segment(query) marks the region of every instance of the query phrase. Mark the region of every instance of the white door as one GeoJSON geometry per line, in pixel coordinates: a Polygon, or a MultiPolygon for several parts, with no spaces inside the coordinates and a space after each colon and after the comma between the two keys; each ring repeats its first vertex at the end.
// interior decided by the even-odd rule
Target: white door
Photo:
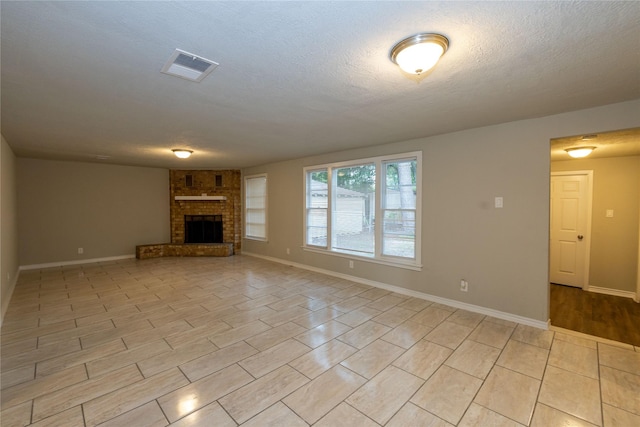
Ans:
{"type": "Polygon", "coordinates": [[[590,234],[591,194],[592,170],[582,172],[560,172],[551,174],[550,205],[550,282],[560,284],[583,288],[587,287],[589,260],[590,234]]]}

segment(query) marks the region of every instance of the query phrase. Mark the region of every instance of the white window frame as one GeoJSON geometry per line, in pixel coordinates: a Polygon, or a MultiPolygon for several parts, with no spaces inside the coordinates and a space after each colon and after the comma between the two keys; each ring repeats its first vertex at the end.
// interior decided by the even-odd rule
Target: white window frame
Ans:
{"type": "Polygon", "coordinates": [[[304,196],[303,223],[303,250],[350,259],[363,261],[403,268],[418,271],[422,269],[421,254],[422,190],[422,151],[411,152],[325,164],[303,167],[304,196]],[[374,163],[376,169],[375,188],[375,201],[374,252],[371,256],[353,251],[332,249],[332,226],[334,219],[332,215],[333,207],[333,171],[340,168],[363,165],[374,163]],[[383,220],[383,214],[385,210],[383,204],[383,192],[386,185],[386,171],[382,166],[389,162],[416,159],[416,193],[414,258],[386,255],[382,254],[383,220]],[[311,245],[307,243],[307,218],[309,206],[308,193],[308,177],[311,172],[315,172],[326,169],[328,182],[327,189],[328,193],[327,222],[327,247],[311,245]]]}
{"type": "Polygon", "coordinates": [[[243,225],[244,231],[244,237],[245,239],[261,241],[268,241],[268,177],[266,172],[261,174],[250,175],[244,177],[244,207],[243,211],[244,217],[243,225]],[[248,214],[247,191],[248,182],[253,179],[265,179],[264,208],[264,236],[257,236],[249,235],[247,223],[249,216],[248,214]]]}
{"type": "MultiPolygon", "coordinates": [[[[304,230],[303,234],[304,238],[304,246],[314,247],[327,249],[327,246],[308,245],[308,216],[310,210],[325,210],[326,222],[327,244],[330,240],[328,235],[332,232],[332,225],[330,221],[331,216],[327,213],[330,205],[327,201],[327,208],[313,207],[312,199],[309,195],[309,183],[306,177],[311,173],[316,172],[328,172],[328,170],[324,168],[306,168],[304,182],[305,186],[304,195],[305,204],[304,213],[304,230]]],[[[327,198],[331,197],[331,181],[330,176],[328,176],[327,191],[327,198]]]]}

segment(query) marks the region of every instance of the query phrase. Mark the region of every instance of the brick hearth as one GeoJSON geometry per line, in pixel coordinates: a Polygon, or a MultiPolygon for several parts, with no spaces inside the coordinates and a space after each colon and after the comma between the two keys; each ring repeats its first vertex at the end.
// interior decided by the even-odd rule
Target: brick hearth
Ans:
{"type": "Polygon", "coordinates": [[[190,256],[200,256],[225,257],[233,255],[233,244],[229,243],[213,243],[211,244],[162,244],[140,245],[136,247],[136,259],[143,259],[163,257],[190,256]]]}

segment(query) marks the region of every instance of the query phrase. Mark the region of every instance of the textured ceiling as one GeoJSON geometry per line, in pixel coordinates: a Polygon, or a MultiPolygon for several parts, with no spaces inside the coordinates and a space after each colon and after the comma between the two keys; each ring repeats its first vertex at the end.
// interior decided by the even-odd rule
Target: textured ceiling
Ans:
{"type": "Polygon", "coordinates": [[[565,150],[568,148],[573,148],[589,146],[595,147],[595,150],[589,155],[589,159],[598,158],[632,156],[640,156],[640,128],[635,128],[609,132],[562,137],[552,139],[550,144],[551,150],[551,161],[561,161],[572,160],[565,150]]]}
{"type": "Polygon", "coordinates": [[[510,121],[553,114],[640,98],[640,2],[347,2],[1,2],[1,94],[2,134],[18,156],[98,162],[95,156],[109,156],[105,163],[184,168],[239,168],[295,157],[411,139],[510,121]],[[390,47],[407,36],[424,31],[441,33],[450,39],[450,48],[436,68],[420,81],[405,76],[388,58],[390,47]],[[219,67],[199,84],[159,73],[175,47],[221,63],[219,67]],[[190,148],[196,153],[186,161],[175,160],[169,149],[178,147],[190,148]]]}

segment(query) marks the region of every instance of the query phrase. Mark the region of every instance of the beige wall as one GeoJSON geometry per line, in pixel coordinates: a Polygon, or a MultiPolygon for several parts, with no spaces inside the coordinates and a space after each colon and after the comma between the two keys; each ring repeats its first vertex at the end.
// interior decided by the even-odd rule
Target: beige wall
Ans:
{"type": "Polygon", "coordinates": [[[562,171],[594,170],[592,219],[589,285],[599,287],[631,292],[636,292],[636,283],[638,252],[638,221],[640,206],[640,156],[596,159],[578,159],[551,163],[551,172],[562,171]],[[604,215],[609,208],[615,212],[613,218],[608,218],[604,215]]]}
{"type": "Polygon", "coordinates": [[[0,282],[1,286],[0,301],[1,310],[0,325],[4,317],[16,282],[18,271],[17,206],[16,179],[16,158],[12,150],[3,137],[0,135],[1,142],[0,157],[0,237],[1,244],[0,251],[0,282]]]}
{"type": "Polygon", "coordinates": [[[563,136],[627,128],[638,126],[640,100],[574,112],[475,129],[427,138],[288,161],[245,169],[244,174],[268,173],[269,199],[269,242],[244,240],[244,251],[350,275],[504,312],[543,322],[548,320],[549,305],[548,301],[549,175],[550,171],[549,150],[550,139],[563,136]],[[350,269],[345,258],[303,251],[303,166],[410,151],[423,150],[422,251],[423,270],[417,272],[356,260],[354,269],[350,269]],[[461,277],[469,281],[469,293],[460,293],[459,287],[461,277]],[[504,208],[496,210],[493,206],[496,195],[504,197],[504,208]],[[286,256],[286,248],[291,248],[291,254],[286,256]]]}
{"type": "Polygon", "coordinates": [[[92,163],[54,161],[20,158],[18,162],[18,211],[19,261],[21,266],[131,255],[135,254],[135,245],[169,242],[169,170],[163,169],[108,165],[92,163]],[[78,255],[78,247],[84,248],[84,254],[78,255]]]}

